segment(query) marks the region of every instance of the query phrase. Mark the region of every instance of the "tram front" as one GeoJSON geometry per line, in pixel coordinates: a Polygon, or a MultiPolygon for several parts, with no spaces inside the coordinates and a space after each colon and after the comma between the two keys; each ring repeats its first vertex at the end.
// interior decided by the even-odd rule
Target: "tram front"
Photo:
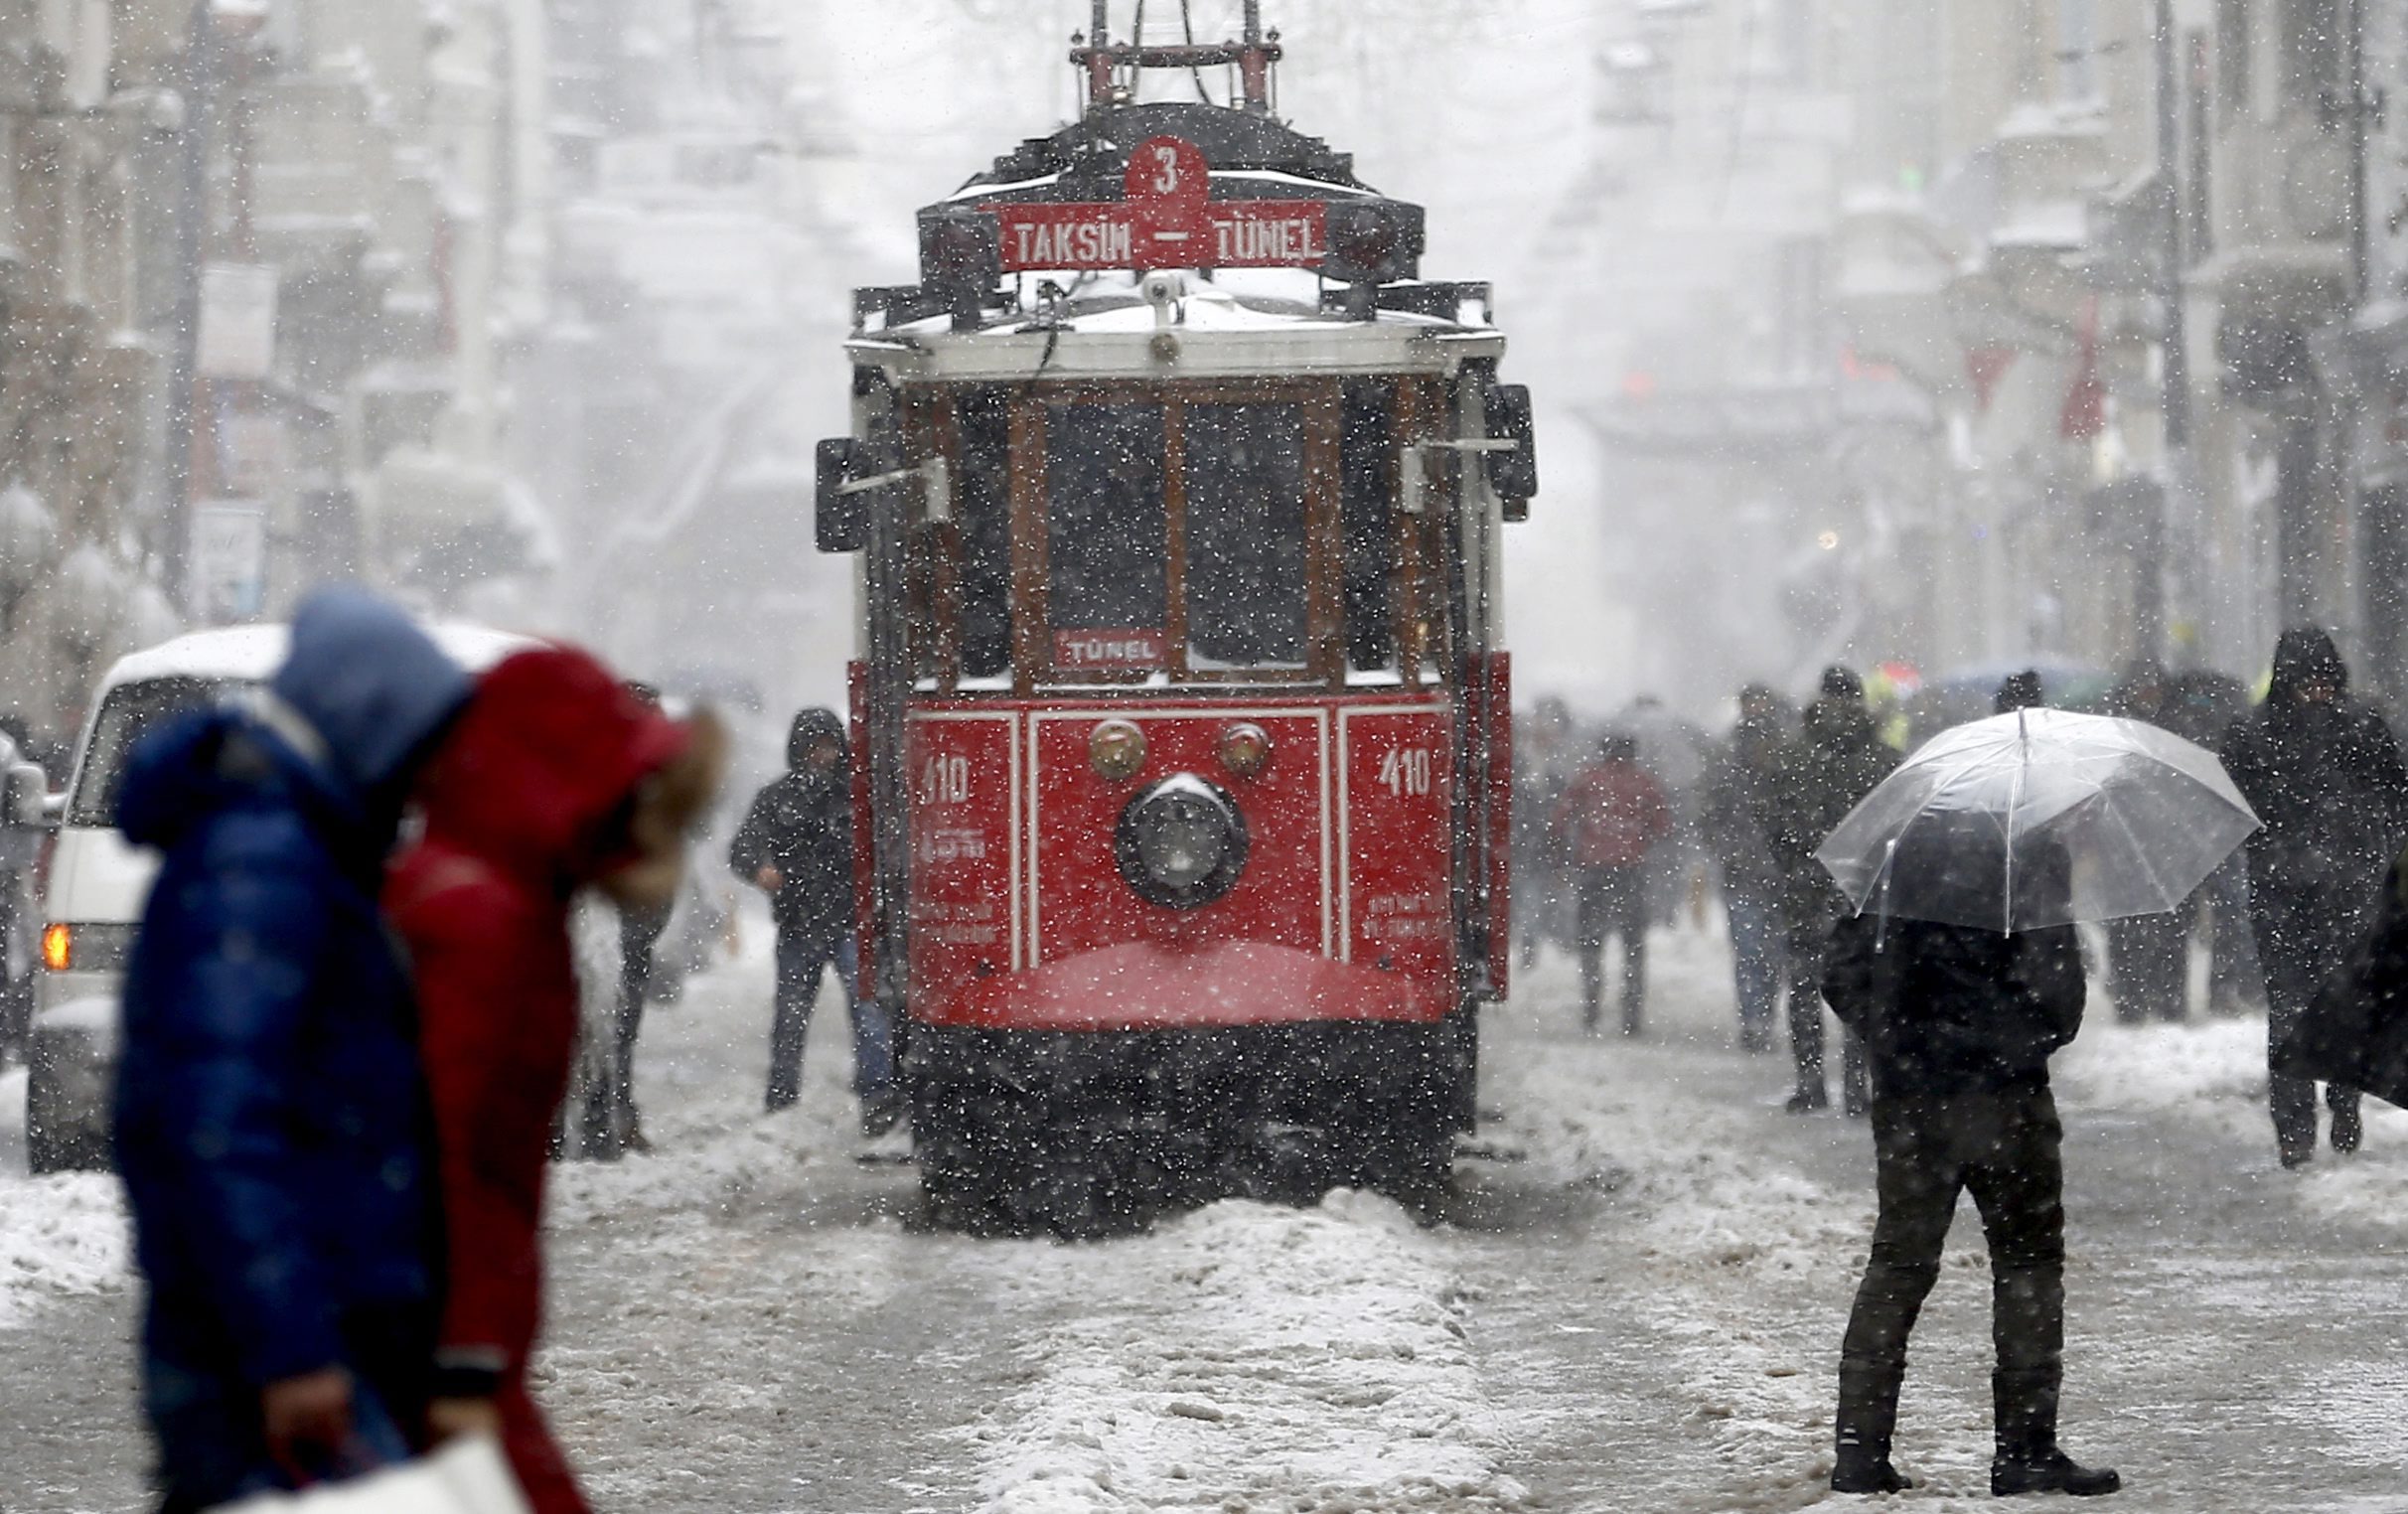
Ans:
{"type": "Polygon", "coordinates": [[[922,1182],[940,1217],[972,1228],[1094,1230],[1170,1201],[1209,1197],[1269,1149],[1324,1179],[1426,1197],[1440,1184],[1470,1109],[1478,1002],[1505,989],[1509,695],[1498,622],[1497,534],[1535,493],[1527,391],[1496,381],[1502,347],[1483,286],[1420,281],[1421,213],[1360,186],[1343,157],[1244,106],[1119,104],[1107,96],[1075,127],[1029,144],[921,217],[922,283],[858,293],[851,437],[822,446],[821,545],[861,554],[862,637],[853,677],[865,964],[907,1032],[922,1182]]]}

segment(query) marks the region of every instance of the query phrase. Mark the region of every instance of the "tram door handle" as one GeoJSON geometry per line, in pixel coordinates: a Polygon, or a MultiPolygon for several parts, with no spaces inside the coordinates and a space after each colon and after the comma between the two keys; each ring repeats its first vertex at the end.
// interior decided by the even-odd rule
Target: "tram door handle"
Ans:
{"type": "Polygon", "coordinates": [[[1511,452],[1521,444],[1510,438],[1474,438],[1470,439],[1432,439],[1411,444],[1404,448],[1401,460],[1399,508],[1406,514],[1418,516],[1426,513],[1429,467],[1426,453],[1439,451],[1473,454],[1511,452]]]}
{"type": "Polygon", "coordinates": [[[949,522],[952,518],[952,495],[949,470],[943,457],[932,457],[920,464],[848,481],[836,486],[835,493],[844,496],[902,485],[917,481],[924,487],[924,519],[931,524],[949,522]]]}

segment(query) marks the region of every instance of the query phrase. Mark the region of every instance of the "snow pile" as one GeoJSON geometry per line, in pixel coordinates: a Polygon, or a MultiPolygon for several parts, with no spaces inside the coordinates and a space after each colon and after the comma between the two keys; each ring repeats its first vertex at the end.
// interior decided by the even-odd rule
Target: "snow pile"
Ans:
{"type": "Polygon", "coordinates": [[[1033,1265],[1095,1295],[1089,1317],[1054,1327],[1023,1348],[1035,1379],[1009,1402],[1000,1428],[977,1433],[986,1442],[981,1493],[990,1514],[1088,1514],[1092,1511],[1270,1511],[1306,1514],[1439,1507],[1465,1510],[1519,1505],[1524,1489],[1499,1468],[1507,1447],[1466,1349],[1461,1292],[1438,1259],[1440,1247],[1391,1202],[1342,1191],[1309,1212],[1229,1201],[1108,1250],[1039,1250],[1033,1265]]]}
{"type": "Polygon", "coordinates": [[[106,1173],[66,1173],[28,1180],[0,1179],[0,1327],[21,1326],[47,1296],[108,1292],[126,1285],[130,1264],[129,1234],[118,1181],[106,1173]]]}

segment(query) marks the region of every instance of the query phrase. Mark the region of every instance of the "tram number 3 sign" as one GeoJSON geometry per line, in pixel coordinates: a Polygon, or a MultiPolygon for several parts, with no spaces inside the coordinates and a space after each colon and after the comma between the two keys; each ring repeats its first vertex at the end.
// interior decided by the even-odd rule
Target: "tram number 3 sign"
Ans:
{"type": "Polygon", "coordinates": [[[1209,165],[1200,148],[1176,136],[1157,136],[1137,145],[1125,172],[1123,203],[989,203],[981,208],[997,216],[1001,236],[1002,267],[1006,272],[1222,267],[1317,267],[1328,257],[1325,201],[1211,201],[1209,165]]]}

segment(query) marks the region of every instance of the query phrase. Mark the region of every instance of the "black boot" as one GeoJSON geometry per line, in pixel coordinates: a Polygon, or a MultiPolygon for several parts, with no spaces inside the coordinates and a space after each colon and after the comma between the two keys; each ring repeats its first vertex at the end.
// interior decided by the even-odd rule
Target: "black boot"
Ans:
{"type": "Polygon", "coordinates": [[[1830,1487],[1836,1492],[1858,1494],[1883,1494],[1901,1492],[1915,1485],[1893,1468],[1889,1460],[1901,1371],[1842,1366],[1835,1434],[1835,1458],[1830,1487]]]}
{"type": "Polygon", "coordinates": [[[2359,1109],[2355,1103],[2332,1105],[2330,1138],[2333,1149],[2337,1153],[2345,1154],[2354,1153],[2360,1146],[2362,1139],[2362,1126],[2359,1109]]]}
{"type": "Polygon", "coordinates": [[[2120,1490],[2120,1476],[2112,1469],[2083,1467],[2067,1456],[2057,1444],[2057,1415],[2061,1372],[2053,1367],[2027,1371],[1995,1371],[1993,1375],[1996,1434],[1996,1451],[1991,1471],[1992,1491],[1997,1497],[2048,1492],[2080,1497],[2107,1495],[2120,1490]]]}

